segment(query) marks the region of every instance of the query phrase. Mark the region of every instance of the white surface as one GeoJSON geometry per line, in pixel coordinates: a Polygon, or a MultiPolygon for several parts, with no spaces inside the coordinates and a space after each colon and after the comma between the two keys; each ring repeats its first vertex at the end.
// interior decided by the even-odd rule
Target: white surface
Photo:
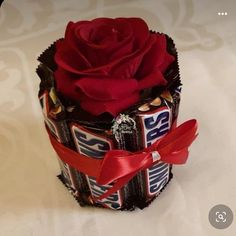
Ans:
{"type": "Polygon", "coordinates": [[[6,0],[0,10],[0,154],[1,158],[0,173],[0,235],[6,236],[51,235],[49,236],[72,235],[87,236],[126,235],[191,236],[227,235],[231,236],[236,234],[236,185],[235,181],[236,149],[235,141],[236,129],[235,124],[236,110],[235,106],[236,94],[236,35],[235,31],[236,9],[235,1],[208,0],[204,1],[170,0],[134,1],[98,0],[58,1],[6,0]],[[56,177],[59,169],[55,156],[45,132],[37,96],[39,79],[35,73],[37,63],[36,58],[51,42],[63,35],[66,23],[70,20],[92,19],[99,16],[139,16],[144,18],[152,29],[163,31],[175,39],[179,54],[182,79],[184,85],[180,115],[181,122],[190,118],[197,118],[200,125],[200,136],[192,147],[189,161],[186,165],[174,168],[174,178],[167,188],[151,206],[142,211],[126,212],[116,212],[98,209],[80,208],[56,177]],[[210,208],[219,203],[228,205],[233,210],[235,217],[233,224],[226,230],[215,230],[208,222],[208,213],[210,208]],[[227,16],[218,15],[218,12],[228,12],[227,16]]]}

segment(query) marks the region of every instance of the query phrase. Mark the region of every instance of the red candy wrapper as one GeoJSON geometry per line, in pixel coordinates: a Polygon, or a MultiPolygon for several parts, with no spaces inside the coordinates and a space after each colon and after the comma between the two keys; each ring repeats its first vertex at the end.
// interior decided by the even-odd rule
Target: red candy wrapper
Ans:
{"type": "MultiPolygon", "coordinates": [[[[62,44],[63,39],[54,43],[38,57],[40,64],[36,70],[41,80],[39,94],[39,99],[43,113],[46,127],[52,144],[58,155],[58,159],[61,170],[59,177],[81,206],[87,205],[107,208],[117,210],[131,210],[137,207],[142,209],[160,194],[172,177],[172,164],[184,164],[188,156],[188,148],[196,136],[197,123],[194,119],[176,128],[180,100],[181,86],[176,48],[171,38],[166,35],[153,32],[147,33],[143,22],[129,17],[130,25],[134,26],[138,22],[143,28],[153,46],[145,46],[147,52],[133,58],[134,64],[139,62],[136,74],[138,78],[136,82],[132,80],[118,82],[127,85],[132,84],[120,91],[115,88],[117,81],[101,78],[99,63],[95,61],[95,69],[89,69],[85,67],[91,65],[91,60],[82,68],[75,69],[76,65],[64,58],[61,50],[66,50],[62,44]],[[150,69],[145,63],[150,59],[150,64],[155,64],[153,50],[164,51],[162,59],[157,59],[160,66],[158,70],[159,82],[153,85],[153,76],[139,77],[150,69]],[[165,42],[159,49],[153,42],[155,37],[165,42]],[[91,75],[97,77],[94,86],[105,86],[91,89],[91,75]],[[128,91],[137,86],[135,94],[128,91]],[[91,99],[90,94],[99,96],[91,99]],[[111,103],[108,96],[114,96],[111,103]],[[127,100],[127,96],[131,96],[132,100],[127,100]],[[64,89],[63,84],[69,87],[64,89]],[[69,79],[72,84],[67,84],[69,79]],[[104,95],[100,92],[104,90],[104,95]],[[97,103],[97,108],[93,106],[97,103]]],[[[114,32],[123,31],[117,25],[117,21],[121,24],[127,21],[124,17],[109,21],[106,17],[101,19],[92,21],[92,26],[101,27],[102,24],[109,32],[111,25],[114,32]]],[[[65,40],[72,37],[74,28],[82,26],[70,24],[67,29],[65,40]]],[[[80,47],[80,63],[86,62],[84,47],[80,47]]],[[[102,68],[110,75],[113,71],[107,71],[111,67],[106,66],[102,68]]],[[[94,54],[94,45],[89,45],[93,48],[86,49],[94,54]]],[[[117,35],[112,34],[112,40],[116,40],[117,35]]],[[[84,25],[80,30],[88,31],[84,25]]],[[[117,76],[117,70],[112,76],[117,76]]],[[[101,36],[96,36],[96,41],[101,36]]],[[[69,52],[74,55],[69,47],[69,52]]],[[[118,69],[120,74],[123,69],[118,69]]],[[[134,32],[136,38],[138,33],[134,32]]],[[[135,41],[137,45],[141,42],[135,41]]],[[[116,47],[117,42],[112,46],[116,47]]]]}

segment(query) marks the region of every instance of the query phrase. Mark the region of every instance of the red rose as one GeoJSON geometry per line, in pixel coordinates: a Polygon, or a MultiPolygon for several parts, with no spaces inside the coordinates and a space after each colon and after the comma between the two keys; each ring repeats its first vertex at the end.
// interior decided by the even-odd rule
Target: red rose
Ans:
{"type": "Polygon", "coordinates": [[[99,18],[91,21],[80,21],[76,23],[70,22],[67,26],[64,39],[57,42],[55,58],[58,67],[54,74],[56,80],[57,90],[69,98],[78,101],[83,109],[94,115],[99,115],[104,112],[108,112],[114,116],[123,110],[136,103],[139,99],[141,90],[159,85],[164,85],[167,83],[162,74],[170,64],[174,61],[174,57],[167,53],[166,48],[166,39],[165,35],[157,33],[150,33],[147,25],[141,18],[118,18],[114,19],[106,18],[99,18]]]}

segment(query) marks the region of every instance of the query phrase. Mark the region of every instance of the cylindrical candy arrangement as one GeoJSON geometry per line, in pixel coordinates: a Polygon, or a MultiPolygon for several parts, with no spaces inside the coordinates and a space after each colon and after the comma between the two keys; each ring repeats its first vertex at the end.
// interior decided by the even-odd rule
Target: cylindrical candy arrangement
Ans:
{"type": "MultiPolygon", "coordinates": [[[[84,158],[102,161],[106,154],[112,150],[126,150],[132,153],[136,153],[151,148],[176,126],[180,98],[181,86],[176,49],[172,39],[166,35],[150,31],[144,21],[138,18],[100,18],[90,21],[83,21],[75,23],[70,22],[66,28],[65,38],[58,40],[42,53],[38,59],[40,63],[36,71],[41,80],[40,84],[39,99],[43,113],[46,127],[50,137],[66,148],[75,151],[84,158]]],[[[116,181],[106,184],[99,184],[96,178],[67,163],[66,159],[58,157],[61,172],[59,178],[82,206],[87,205],[103,207],[116,210],[133,209],[137,207],[144,208],[164,189],[172,177],[172,164],[161,161],[158,151],[153,151],[151,156],[154,160],[152,165],[139,171],[126,183],[110,195],[99,200],[99,197],[114,187],[116,181]]]]}

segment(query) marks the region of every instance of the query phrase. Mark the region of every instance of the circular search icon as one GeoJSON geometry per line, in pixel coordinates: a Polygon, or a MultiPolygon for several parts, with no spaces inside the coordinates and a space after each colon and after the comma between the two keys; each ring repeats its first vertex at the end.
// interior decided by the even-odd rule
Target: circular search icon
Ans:
{"type": "Polygon", "coordinates": [[[233,221],[233,213],[231,209],[227,206],[222,204],[221,204],[214,206],[210,211],[208,217],[210,224],[214,227],[218,229],[224,229],[229,227],[233,221]]]}

